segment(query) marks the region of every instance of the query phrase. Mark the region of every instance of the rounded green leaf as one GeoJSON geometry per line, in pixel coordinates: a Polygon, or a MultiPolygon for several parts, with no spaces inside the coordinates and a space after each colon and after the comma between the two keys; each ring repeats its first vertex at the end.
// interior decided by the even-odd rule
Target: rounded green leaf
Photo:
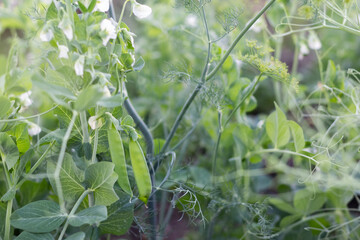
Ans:
{"type": "Polygon", "coordinates": [[[289,129],[288,122],[285,115],[278,106],[276,103],[276,111],[270,114],[266,121],[266,131],[268,135],[273,143],[275,148],[277,148],[285,145],[289,142],[290,138],[290,133],[289,129]]]}
{"type": "Polygon", "coordinates": [[[78,227],[83,225],[86,224],[90,225],[100,223],[98,222],[104,221],[107,217],[107,210],[105,206],[98,205],[100,206],[96,206],[88,208],[87,208],[71,216],[69,216],[69,224],[73,226],[78,227]]]}
{"type": "Polygon", "coordinates": [[[15,165],[17,162],[19,158],[19,153],[18,149],[16,145],[10,136],[3,132],[1,132],[0,135],[0,154],[2,159],[6,164],[8,168],[8,169],[12,169],[15,165]]]}
{"type": "Polygon", "coordinates": [[[11,225],[16,228],[35,233],[46,233],[54,230],[61,226],[62,223],[66,220],[67,216],[66,214],[61,212],[60,207],[57,203],[51,201],[45,200],[41,200],[29,204],[17,210],[12,214],[11,219],[11,225]]]}
{"type": "Polygon", "coordinates": [[[11,102],[8,100],[9,99],[3,96],[0,96],[0,118],[3,118],[9,110],[11,107],[11,102]]]}

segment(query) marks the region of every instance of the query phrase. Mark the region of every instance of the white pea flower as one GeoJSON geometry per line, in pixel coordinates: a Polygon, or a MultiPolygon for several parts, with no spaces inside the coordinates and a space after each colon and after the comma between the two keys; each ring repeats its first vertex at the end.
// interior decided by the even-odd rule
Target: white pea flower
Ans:
{"type": "Polygon", "coordinates": [[[317,50],[321,49],[322,45],[316,33],[312,31],[310,31],[309,34],[308,41],[308,45],[310,49],[317,50]]]}
{"type": "Polygon", "coordinates": [[[49,27],[44,27],[42,31],[40,32],[40,36],[39,36],[41,40],[41,41],[48,42],[54,37],[54,35],[52,31],[49,27]]]}
{"type": "Polygon", "coordinates": [[[104,123],[100,120],[102,119],[96,119],[99,117],[95,116],[93,116],[89,118],[88,123],[91,128],[91,129],[95,130],[96,128],[100,128],[103,124],[104,123]]]}
{"type": "Polygon", "coordinates": [[[104,86],[103,91],[105,97],[111,97],[111,94],[107,86],[104,86]]]}
{"type": "Polygon", "coordinates": [[[106,35],[103,39],[103,45],[106,46],[106,45],[110,39],[116,39],[117,35],[116,30],[116,23],[108,19],[104,19],[101,23],[100,26],[101,30],[105,32],[106,34],[106,35]]]}
{"type": "Polygon", "coordinates": [[[67,39],[71,41],[73,38],[73,31],[70,20],[69,19],[65,17],[66,18],[63,18],[61,22],[60,22],[58,26],[64,33],[67,38],[67,39]]]}
{"type": "Polygon", "coordinates": [[[30,97],[30,96],[32,92],[31,91],[27,91],[29,92],[26,92],[20,95],[19,97],[21,105],[26,108],[30,106],[33,102],[31,98],[30,97]]]}
{"type": "Polygon", "coordinates": [[[193,27],[199,26],[198,25],[198,20],[196,16],[192,14],[191,14],[187,16],[185,20],[185,22],[188,26],[193,27]]]}
{"type": "Polygon", "coordinates": [[[152,12],[152,10],[149,6],[137,3],[136,1],[133,1],[132,10],[133,14],[139,18],[145,18],[149,16],[152,12]]]}
{"type": "Polygon", "coordinates": [[[63,58],[68,59],[68,54],[69,50],[67,46],[63,45],[58,45],[59,51],[59,58],[63,58]]]}
{"type": "Polygon", "coordinates": [[[38,135],[41,131],[41,129],[37,124],[29,122],[28,130],[28,134],[31,136],[33,136],[38,135]]]}
{"type": "Polygon", "coordinates": [[[299,59],[300,60],[302,60],[304,57],[305,56],[309,54],[310,52],[310,51],[307,45],[305,44],[307,43],[301,42],[300,44],[299,59]]]}
{"type": "Polygon", "coordinates": [[[105,12],[109,10],[109,0],[97,0],[96,3],[94,10],[95,11],[105,12]]]}
{"type": "Polygon", "coordinates": [[[81,76],[83,76],[84,68],[85,58],[84,56],[80,56],[76,61],[74,67],[76,75],[81,76]]]}

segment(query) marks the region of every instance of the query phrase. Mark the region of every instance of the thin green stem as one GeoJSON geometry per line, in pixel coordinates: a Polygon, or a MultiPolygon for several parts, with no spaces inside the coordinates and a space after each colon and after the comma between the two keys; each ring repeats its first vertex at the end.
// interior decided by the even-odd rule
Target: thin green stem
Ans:
{"type": "Polygon", "coordinates": [[[319,164],[319,162],[315,159],[312,157],[299,153],[287,150],[273,149],[262,149],[264,150],[260,150],[249,153],[248,155],[252,155],[262,153],[280,153],[293,155],[303,157],[312,161],[316,164],[319,164]]]}
{"type": "Polygon", "coordinates": [[[7,202],[6,218],[5,221],[5,227],[4,240],[8,240],[12,239],[10,237],[11,226],[10,223],[10,219],[12,212],[12,210],[13,200],[11,200],[7,202]]]}
{"type": "MultiPolygon", "coordinates": [[[[6,240],[10,240],[10,232],[11,230],[10,219],[12,211],[13,199],[12,199],[8,201],[7,206],[6,214],[5,219],[5,226],[4,239],[6,240]]],[[[11,189],[12,187],[12,182],[6,165],[4,161],[3,164],[3,168],[6,176],[7,186],[8,184],[8,189],[11,189]]]]}
{"type": "Polygon", "coordinates": [[[216,161],[217,159],[217,155],[219,147],[222,134],[223,130],[222,123],[222,113],[219,109],[218,114],[218,123],[219,127],[218,131],[218,135],[214,152],[213,156],[212,165],[212,182],[214,183],[215,178],[216,174],[217,165],[216,161]]]}
{"type": "MultiPolygon", "coordinates": [[[[211,41],[208,27],[205,13],[204,6],[202,6],[202,13],[203,21],[208,41],[207,51],[207,55],[204,68],[203,67],[202,75],[200,81],[196,87],[183,106],[183,107],[178,115],[172,128],[161,150],[161,154],[162,153],[166,152],[167,148],[169,147],[170,143],[182,120],[182,119],[194,100],[202,88],[206,80],[206,76],[208,71],[211,52],[211,41]]],[[[159,164],[160,163],[157,163],[154,168],[156,170],[159,164]]]]}
{"type": "Polygon", "coordinates": [[[248,31],[255,23],[276,0],[270,0],[257,14],[254,18],[250,20],[250,21],[245,27],[239,34],[226,52],[220,61],[216,66],[206,77],[206,81],[210,79],[217,73],[224,63],[237,44],[248,31]]]}
{"type": "Polygon", "coordinates": [[[81,111],[80,114],[80,119],[81,125],[83,136],[83,143],[89,143],[90,141],[90,139],[88,129],[88,125],[87,120],[86,113],[85,111],[81,111]]]}
{"type": "Polygon", "coordinates": [[[84,199],[88,194],[92,192],[92,190],[88,189],[84,191],[75,204],[72,209],[68,216],[63,228],[59,236],[58,240],[62,240],[66,232],[67,228],[69,224],[69,220],[72,215],[74,215],[80,205],[84,199]]]}
{"type": "Polygon", "coordinates": [[[120,28],[123,16],[125,11],[126,5],[129,1],[130,0],[126,0],[123,5],[122,9],[118,22],[117,28],[120,28]]]}
{"type": "Polygon", "coordinates": [[[253,83],[245,94],[245,95],[238,104],[233,110],[230,114],[225,123],[223,127],[224,128],[225,128],[232,118],[237,111],[248,98],[249,97],[252,95],[262,76],[263,76],[263,73],[260,73],[260,74],[257,78],[255,82],[253,82],[253,83]]]}
{"type": "MultiPolygon", "coordinates": [[[[48,147],[45,151],[40,157],[35,164],[31,168],[27,174],[29,175],[33,173],[40,165],[45,159],[46,156],[51,149],[55,143],[55,141],[52,141],[48,147]]],[[[28,179],[24,178],[18,183],[17,182],[16,189],[19,189],[22,185],[22,184],[28,179]]]]}
{"type": "Polygon", "coordinates": [[[48,113],[57,108],[60,105],[57,105],[44,112],[34,115],[26,117],[23,117],[15,119],[6,119],[0,120],[0,123],[12,122],[21,121],[25,120],[39,117],[48,113]]]}
{"type": "MultiPolygon", "coordinates": [[[[93,149],[91,161],[92,164],[96,163],[96,156],[98,145],[99,126],[97,126],[97,122],[96,120],[95,137],[94,135],[93,145],[93,149]]],[[[97,116],[99,108],[97,105],[95,111],[95,116],[97,116]]]]}
{"type": "Polygon", "coordinates": [[[295,49],[293,59],[292,71],[291,72],[292,77],[295,77],[296,73],[297,75],[299,61],[297,60],[299,60],[300,48],[298,41],[298,37],[295,35],[293,35],[293,42],[295,46],[295,49]]]}
{"type": "Polygon", "coordinates": [[[60,172],[64,158],[68,140],[69,140],[75,121],[78,115],[78,112],[74,111],[73,112],[72,118],[71,120],[68,127],[64,137],[62,143],[57,163],[54,175],[55,183],[61,209],[61,210],[65,212],[65,205],[60,178],[59,179],[60,172]]]}

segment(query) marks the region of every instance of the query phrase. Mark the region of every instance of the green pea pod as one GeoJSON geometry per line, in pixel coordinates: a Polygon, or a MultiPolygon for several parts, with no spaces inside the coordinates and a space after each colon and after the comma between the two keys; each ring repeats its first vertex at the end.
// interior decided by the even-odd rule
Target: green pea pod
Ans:
{"type": "Polygon", "coordinates": [[[115,171],[118,175],[118,182],[121,188],[127,193],[131,196],[133,196],[132,190],[129,182],[125,159],[125,154],[122,141],[121,136],[117,130],[113,128],[108,130],[108,139],[111,157],[112,161],[115,165],[115,171]]]}
{"type": "Polygon", "coordinates": [[[135,180],[138,188],[139,194],[139,199],[145,203],[146,204],[151,193],[152,189],[151,179],[148,167],[142,150],[141,147],[137,141],[130,140],[129,144],[129,148],[130,156],[134,174],[135,180]]]}

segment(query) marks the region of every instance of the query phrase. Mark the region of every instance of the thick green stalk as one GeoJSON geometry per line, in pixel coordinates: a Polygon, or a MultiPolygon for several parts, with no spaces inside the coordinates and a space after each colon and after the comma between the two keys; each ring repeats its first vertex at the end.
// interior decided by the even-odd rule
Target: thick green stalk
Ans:
{"type": "MultiPolygon", "coordinates": [[[[12,199],[7,202],[7,207],[5,219],[5,228],[4,239],[6,240],[10,240],[10,230],[11,232],[10,218],[12,213],[13,201],[12,199]]],[[[12,183],[9,172],[5,163],[4,161],[3,163],[3,169],[5,173],[7,185],[8,185],[8,189],[11,189],[12,187],[12,183]]]]}
{"type": "Polygon", "coordinates": [[[4,238],[5,240],[9,240],[11,239],[10,236],[11,225],[10,224],[10,219],[12,211],[13,200],[11,200],[7,202],[6,218],[5,221],[5,229],[4,238]]]}
{"type": "Polygon", "coordinates": [[[232,118],[233,116],[242,105],[248,97],[250,97],[253,93],[261,78],[263,74],[264,73],[260,73],[260,74],[257,78],[255,82],[251,85],[250,89],[245,93],[245,95],[238,104],[233,110],[230,114],[225,123],[223,127],[224,128],[225,128],[232,118]]]}
{"type": "Polygon", "coordinates": [[[59,199],[60,206],[62,211],[65,211],[65,205],[64,198],[62,190],[61,182],[59,176],[60,176],[60,172],[64,158],[68,140],[69,140],[73,126],[74,126],[76,118],[77,118],[78,114],[76,111],[73,111],[73,115],[66,132],[64,137],[62,143],[58,159],[55,171],[54,176],[56,187],[57,192],[59,199]]]}

